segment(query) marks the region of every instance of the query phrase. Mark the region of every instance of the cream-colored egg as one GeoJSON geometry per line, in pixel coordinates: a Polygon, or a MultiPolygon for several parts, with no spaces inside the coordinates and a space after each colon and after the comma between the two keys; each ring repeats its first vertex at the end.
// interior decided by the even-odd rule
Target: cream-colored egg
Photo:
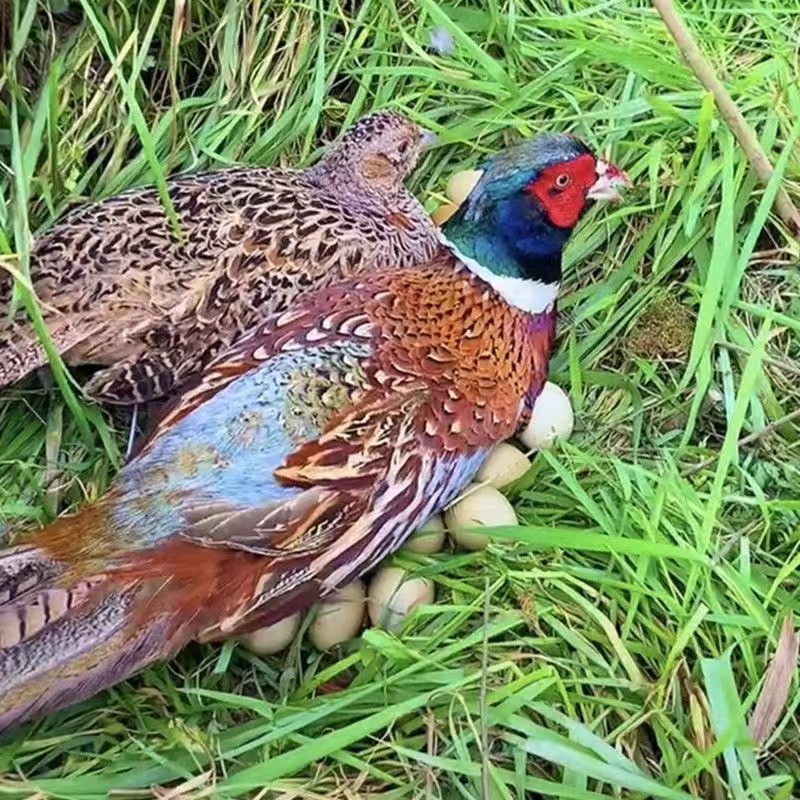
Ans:
{"type": "Polygon", "coordinates": [[[444,545],[446,538],[444,522],[441,516],[437,514],[432,517],[426,522],[407,540],[402,549],[412,552],[422,554],[433,554],[441,551],[444,545]]]}
{"type": "Polygon", "coordinates": [[[486,483],[498,489],[505,487],[525,475],[530,467],[530,460],[516,447],[506,442],[500,442],[492,451],[484,462],[475,479],[476,483],[486,483]]]}
{"type": "Polygon", "coordinates": [[[301,613],[296,613],[272,625],[264,627],[238,637],[239,642],[247,649],[259,655],[271,655],[279,652],[284,649],[292,642],[299,628],[301,620],[301,613]]]}
{"type": "Polygon", "coordinates": [[[370,583],[368,593],[368,615],[373,624],[394,632],[401,628],[406,617],[418,606],[433,603],[435,594],[432,582],[422,577],[408,577],[407,571],[401,568],[392,566],[382,568],[375,574],[370,583]]]}
{"type": "Polygon", "coordinates": [[[454,173],[449,179],[445,190],[445,194],[450,201],[457,205],[461,205],[470,193],[482,175],[482,171],[476,170],[464,170],[454,173]]]}
{"type": "Polygon", "coordinates": [[[435,225],[440,226],[442,225],[453,216],[458,209],[458,205],[452,203],[448,203],[440,206],[431,213],[431,218],[435,225]]]}
{"type": "Polygon", "coordinates": [[[363,622],[366,593],[364,584],[360,581],[355,581],[343,587],[318,605],[315,617],[308,630],[309,641],[319,650],[326,650],[354,638],[358,633],[363,622]]]}
{"type": "Polygon", "coordinates": [[[574,416],[572,406],[568,396],[560,387],[548,381],[535,401],[530,421],[526,427],[518,436],[519,440],[530,450],[549,449],[556,438],[568,439],[572,433],[574,425],[574,416]]]}
{"type": "Polygon", "coordinates": [[[456,544],[467,550],[480,550],[485,548],[489,541],[489,536],[473,529],[484,527],[504,527],[517,525],[517,518],[513,506],[494,486],[470,484],[464,492],[463,497],[451,505],[445,512],[445,524],[456,544]]]}

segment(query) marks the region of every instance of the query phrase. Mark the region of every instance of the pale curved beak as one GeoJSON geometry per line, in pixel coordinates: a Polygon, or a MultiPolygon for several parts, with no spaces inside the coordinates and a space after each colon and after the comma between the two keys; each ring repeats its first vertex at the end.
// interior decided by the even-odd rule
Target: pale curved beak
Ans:
{"type": "Polygon", "coordinates": [[[614,201],[621,200],[620,188],[632,188],[632,183],[624,173],[611,163],[603,160],[598,160],[596,164],[597,181],[588,189],[587,198],[598,201],[614,201]]]}
{"type": "Polygon", "coordinates": [[[433,132],[427,129],[421,128],[419,138],[422,149],[426,150],[437,144],[438,140],[438,136],[433,132]]]}

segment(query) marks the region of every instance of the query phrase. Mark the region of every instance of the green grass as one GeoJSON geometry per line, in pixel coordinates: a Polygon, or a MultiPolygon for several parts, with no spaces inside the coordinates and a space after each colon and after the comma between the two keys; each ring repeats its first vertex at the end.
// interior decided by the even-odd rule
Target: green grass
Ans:
{"type": "MultiPolygon", "coordinates": [[[[257,0],[115,3],[91,0],[42,4],[21,1],[0,30],[14,31],[0,87],[0,253],[16,253],[24,280],[28,238],[73,204],[183,171],[237,163],[307,163],[344,124],[371,108],[393,105],[438,131],[443,141],[417,172],[412,187],[432,210],[451,172],[535,130],[573,129],[628,170],[638,186],[621,208],[591,214],[569,247],[563,324],[553,371],[576,405],[577,432],[569,444],[537,457],[529,477],[511,494],[524,526],[501,532],[484,553],[397,558],[436,580],[438,604],[417,614],[399,638],[374,629],[335,654],[321,655],[299,642],[278,658],[261,659],[240,650],[197,647],[80,706],[64,711],[0,741],[0,796],[18,798],[180,797],[417,798],[790,798],[799,773],[796,685],[773,734],[756,750],[746,732],[785,614],[800,611],[800,461],[797,419],[746,447],[736,443],[796,409],[800,395],[800,249],[770,216],[770,191],[759,188],[730,134],[645,3],[529,0],[451,5],[393,0],[330,3],[257,0]],[[455,37],[455,52],[440,57],[426,47],[431,27],[445,25],[455,37]],[[683,305],[664,353],[657,323],[677,307],[664,296],[683,305]],[[322,684],[346,677],[349,689],[319,693],[322,684]]],[[[120,460],[126,420],[87,405],[60,371],[58,390],[23,389],[0,395],[0,520],[42,522],[103,492],[120,460]]],[[[795,202],[799,201],[800,5],[687,0],[681,10],[768,152],[795,202]]]]}

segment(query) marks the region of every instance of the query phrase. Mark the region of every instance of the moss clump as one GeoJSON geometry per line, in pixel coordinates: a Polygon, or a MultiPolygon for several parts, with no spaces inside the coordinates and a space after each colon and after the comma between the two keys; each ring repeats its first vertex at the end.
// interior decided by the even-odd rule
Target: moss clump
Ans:
{"type": "Polygon", "coordinates": [[[628,350],[632,355],[653,360],[670,359],[679,359],[687,356],[691,345],[694,329],[694,319],[689,309],[670,293],[665,291],[656,296],[637,320],[633,329],[630,333],[627,342],[628,350]]]}

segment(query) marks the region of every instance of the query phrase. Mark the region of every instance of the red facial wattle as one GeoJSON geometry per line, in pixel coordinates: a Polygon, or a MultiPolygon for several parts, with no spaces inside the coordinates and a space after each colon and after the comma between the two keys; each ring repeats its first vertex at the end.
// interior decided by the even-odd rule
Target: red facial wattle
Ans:
{"type": "Polygon", "coordinates": [[[616,192],[617,187],[630,184],[626,176],[611,163],[596,160],[592,155],[587,153],[570,161],[554,164],[542,170],[534,181],[527,185],[525,191],[537,199],[541,205],[550,223],[557,228],[571,229],[576,225],[585,209],[589,199],[610,199],[616,192]]]}

